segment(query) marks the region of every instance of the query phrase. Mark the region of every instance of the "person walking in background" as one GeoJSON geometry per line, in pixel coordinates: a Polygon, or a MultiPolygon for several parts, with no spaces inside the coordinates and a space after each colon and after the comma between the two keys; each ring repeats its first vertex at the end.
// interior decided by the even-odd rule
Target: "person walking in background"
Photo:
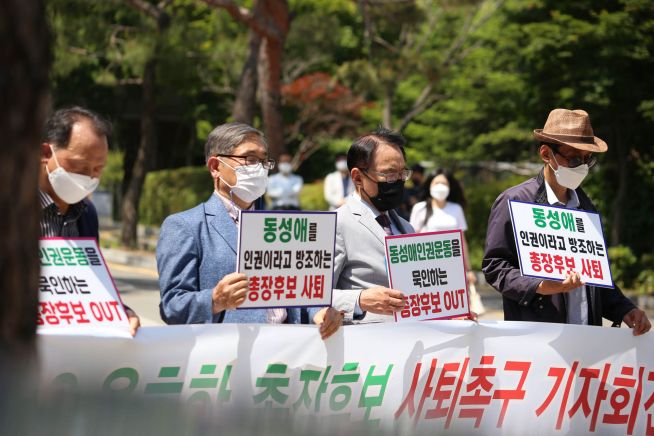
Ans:
{"type": "Polygon", "coordinates": [[[300,206],[299,195],[303,185],[303,180],[301,176],[297,175],[292,172],[292,157],[289,153],[284,153],[279,156],[278,165],[279,172],[271,176],[268,181],[267,194],[271,201],[273,210],[299,210],[300,206]]]}
{"type": "Polygon", "coordinates": [[[354,186],[348,169],[347,158],[346,154],[338,154],[336,157],[336,162],[335,164],[336,170],[325,177],[324,186],[324,197],[329,205],[329,210],[335,210],[344,204],[346,199],[354,190],[354,186]]]}
{"type": "Polygon", "coordinates": [[[484,313],[485,309],[475,286],[476,278],[470,264],[470,254],[465,235],[467,224],[464,214],[466,203],[464,193],[460,184],[449,171],[438,169],[434,175],[426,179],[422,188],[421,201],[415,204],[411,211],[410,222],[416,232],[420,233],[451,230],[461,230],[463,234],[463,244],[466,255],[465,259],[470,298],[470,309],[480,315],[484,313]]]}

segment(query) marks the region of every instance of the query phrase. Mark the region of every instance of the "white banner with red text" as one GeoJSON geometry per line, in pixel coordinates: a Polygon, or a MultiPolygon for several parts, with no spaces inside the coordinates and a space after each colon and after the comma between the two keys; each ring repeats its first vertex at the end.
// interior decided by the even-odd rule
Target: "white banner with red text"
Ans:
{"type": "Polygon", "coordinates": [[[133,339],[58,335],[38,335],[44,392],[60,389],[116,391],[129,395],[174,398],[216,416],[238,408],[275,410],[299,423],[325,416],[352,424],[366,422],[394,432],[411,433],[415,431],[492,434],[654,434],[654,333],[635,338],[628,329],[517,322],[475,322],[458,320],[348,326],[339,330],[332,338],[322,342],[315,326],[267,325],[243,324],[143,327],[133,339]]]}

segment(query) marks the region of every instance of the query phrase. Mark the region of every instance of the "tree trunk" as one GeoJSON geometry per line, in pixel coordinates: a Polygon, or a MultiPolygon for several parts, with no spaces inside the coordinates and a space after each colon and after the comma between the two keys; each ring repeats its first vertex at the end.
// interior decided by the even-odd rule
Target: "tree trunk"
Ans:
{"type": "Polygon", "coordinates": [[[260,20],[270,20],[276,32],[264,35],[259,56],[259,82],[261,93],[261,104],[264,126],[264,131],[267,138],[271,157],[276,158],[285,151],[284,134],[284,125],[281,107],[281,81],[283,52],[285,40],[289,30],[290,20],[288,5],[286,0],[263,0],[262,7],[254,10],[260,13],[260,20]]]}
{"type": "Polygon", "coordinates": [[[248,56],[244,64],[240,79],[239,85],[232,115],[235,121],[241,122],[252,125],[255,117],[256,109],[257,75],[257,68],[261,43],[261,36],[251,28],[249,31],[249,41],[248,56]]]}
{"type": "Polygon", "coordinates": [[[155,84],[156,50],[155,55],[147,61],[144,72],[143,83],[143,103],[141,123],[141,133],[139,147],[135,161],[133,166],[129,183],[123,197],[122,210],[122,224],[121,241],[123,245],[130,247],[137,247],[138,242],[137,233],[138,217],[139,219],[138,209],[145,178],[149,170],[156,141],[155,127],[156,123],[155,114],[155,84]]]}
{"type": "Polygon", "coordinates": [[[281,108],[281,85],[280,81],[281,69],[281,47],[276,47],[278,43],[269,39],[264,39],[261,48],[259,63],[259,82],[261,85],[261,106],[263,118],[264,131],[269,145],[269,153],[271,157],[276,158],[285,151],[284,136],[284,126],[281,108]]]}
{"type": "Polygon", "coordinates": [[[619,245],[621,240],[621,232],[623,217],[623,207],[626,194],[628,191],[628,164],[627,160],[628,152],[628,146],[625,146],[626,141],[624,141],[622,133],[619,129],[614,132],[614,141],[612,145],[617,165],[617,177],[618,181],[616,194],[612,206],[612,219],[610,240],[612,246],[619,245]]]}
{"type": "Polygon", "coordinates": [[[49,101],[50,37],[45,17],[45,9],[43,0],[24,1],[7,0],[0,3],[0,64],[2,68],[0,87],[3,115],[0,119],[0,136],[3,142],[3,155],[0,163],[0,223],[3,233],[0,243],[0,371],[0,389],[3,393],[0,410],[6,401],[16,401],[7,389],[28,380],[20,375],[34,368],[36,361],[36,317],[38,306],[38,291],[39,261],[38,253],[40,229],[39,225],[40,209],[38,198],[38,183],[41,133],[44,123],[49,101]]]}

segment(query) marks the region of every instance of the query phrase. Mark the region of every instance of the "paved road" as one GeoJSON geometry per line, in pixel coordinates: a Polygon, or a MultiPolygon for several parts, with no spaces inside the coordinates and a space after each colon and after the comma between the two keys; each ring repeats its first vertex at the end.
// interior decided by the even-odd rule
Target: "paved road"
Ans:
{"type": "MultiPolygon", "coordinates": [[[[109,267],[117,287],[120,292],[124,302],[139,314],[143,326],[150,326],[165,325],[159,316],[159,304],[160,300],[158,280],[158,276],[155,270],[149,268],[133,267],[109,262],[109,267]]],[[[480,293],[486,312],[479,319],[484,320],[503,320],[502,303],[499,293],[491,289],[483,290],[480,293]]],[[[651,322],[654,324],[654,310],[648,313],[651,322]]],[[[610,322],[604,320],[604,326],[610,326],[610,322]]]]}
{"type": "Polygon", "coordinates": [[[158,276],[156,272],[150,269],[127,266],[113,263],[108,263],[109,268],[114,279],[117,287],[125,304],[131,307],[140,317],[142,326],[150,326],[165,325],[161,319],[159,313],[159,304],[160,298],[159,291],[158,276]]]}

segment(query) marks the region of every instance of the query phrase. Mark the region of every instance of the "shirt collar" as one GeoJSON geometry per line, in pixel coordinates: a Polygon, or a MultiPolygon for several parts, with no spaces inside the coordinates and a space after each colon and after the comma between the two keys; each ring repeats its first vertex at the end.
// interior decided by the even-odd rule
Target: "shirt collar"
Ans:
{"type": "MultiPolygon", "coordinates": [[[[39,198],[41,206],[43,210],[50,208],[56,210],[56,212],[60,214],[59,208],[58,207],[50,195],[43,191],[39,189],[39,198]]],[[[80,202],[69,205],[68,209],[65,215],[78,217],[85,210],[87,206],[82,199],[80,202]]]]}
{"type": "MultiPolygon", "coordinates": [[[[220,199],[223,204],[229,215],[235,223],[239,223],[239,215],[241,210],[243,210],[230,199],[226,198],[216,191],[213,193],[220,199]]],[[[244,210],[254,210],[254,202],[250,207],[244,210]]]]}
{"type": "Polygon", "coordinates": [[[355,198],[357,199],[365,206],[370,210],[373,215],[374,219],[375,218],[383,213],[379,211],[378,210],[378,209],[364,200],[360,195],[358,192],[354,191],[351,195],[355,198]]]}
{"type": "Polygon", "coordinates": [[[552,205],[562,205],[566,207],[571,209],[578,208],[580,204],[578,196],[575,190],[567,189],[569,197],[567,204],[563,204],[559,200],[547,181],[548,180],[544,180],[548,203],[552,205]]]}
{"type": "Polygon", "coordinates": [[[45,209],[55,204],[53,200],[50,195],[40,190],[39,191],[39,198],[42,209],[45,209]]]}

